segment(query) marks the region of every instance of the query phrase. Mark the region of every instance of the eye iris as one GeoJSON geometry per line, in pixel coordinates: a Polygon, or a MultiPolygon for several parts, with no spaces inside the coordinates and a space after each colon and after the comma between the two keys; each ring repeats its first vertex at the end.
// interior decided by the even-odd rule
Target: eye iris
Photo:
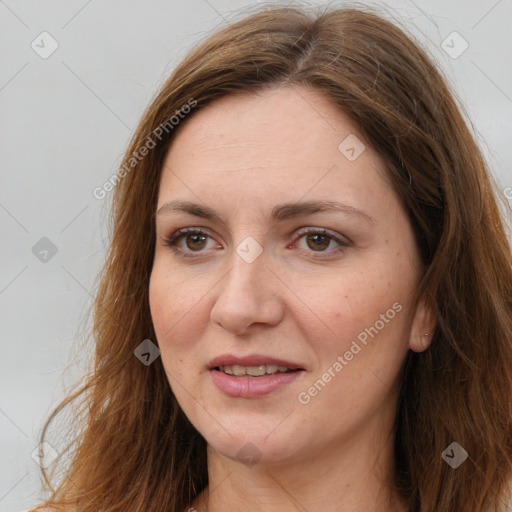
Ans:
{"type": "Polygon", "coordinates": [[[314,234],[312,235],[308,235],[307,238],[308,245],[313,249],[315,247],[311,247],[309,244],[310,240],[314,240],[313,243],[316,244],[316,250],[317,249],[325,249],[329,244],[329,237],[325,235],[319,234],[314,234]],[[323,239],[324,243],[322,244],[322,242],[318,239],[323,239]],[[322,246],[323,247],[319,247],[319,245],[317,244],[321,244],[322,246]]]}
{"type": "Polygon", "coordinates": [[[201,249],[204,247],[204,243],[206,241],[206,237],[205,235],[197,234],[190,234],[186,236],[186,244],[189,249],[194,250],[201,249]],[[192,238],[194,241],[192,247],[189,242],[192,238]],[[203,243],[203,245],[200,246],[196,245],[199,240],[199,243],[203,243]]]}

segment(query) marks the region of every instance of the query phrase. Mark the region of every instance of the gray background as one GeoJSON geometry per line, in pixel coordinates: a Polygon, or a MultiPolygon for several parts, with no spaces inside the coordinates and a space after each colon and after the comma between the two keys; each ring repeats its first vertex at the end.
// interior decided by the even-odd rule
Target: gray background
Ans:
{"type": "MultiPolygon", "coordinates": [[[[0,223],[1,234],[0,309],[1,362],[0,411],[1,453],[0,471],[0,512],[20,512],[39,502],[40,469],[30,455],[37,448],[39,432],[46,417],[85,368],[86,354],[77,350],[86,326],[84,315],[91,302],[97,275],[108,243],[107,200],[96,200],[91,192],[117,170],[131,134],[144,109],[160,85],[195,42],[230,21],[234,13],[256,2],[216,0],[166,1],[103,0],[41,1],[0,0],[0,133],[1,154],[0,223]],[[51,40],[40,34],[46,30],[59,46],[47,59],[39,55],[51,48],[51,40]],[[58,252],[40,252],[43,236],[50,240],[58,252]]],[[[504,192],[512,195],[512,148],[512,30],[512,0],[468,1],[403,1],[386,1],[389,11],[427,46],[450,81],[473,122],[479,142],[504,192]],[[456,59],[444,52],[442,41],[455,30],[470,46],[456,59]]],[[[451,44],[453,53],[462,50],[462,41],[457,35],[451,44]]],[[[268,2],[292,5],[296,2],[268,2]]]]}

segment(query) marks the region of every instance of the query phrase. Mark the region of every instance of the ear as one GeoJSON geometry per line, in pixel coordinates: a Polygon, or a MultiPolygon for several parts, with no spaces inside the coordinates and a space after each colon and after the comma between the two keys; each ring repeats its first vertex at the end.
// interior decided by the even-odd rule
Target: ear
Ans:
{"type": "Polygon", "coordinates": [[[436,325],[436,318],[433,306],[431,300],[424,294],[418,299],[412,323],[409,341],[409,348],[415,352],[422,352],[429,348],[430,346],[436,325]]]}

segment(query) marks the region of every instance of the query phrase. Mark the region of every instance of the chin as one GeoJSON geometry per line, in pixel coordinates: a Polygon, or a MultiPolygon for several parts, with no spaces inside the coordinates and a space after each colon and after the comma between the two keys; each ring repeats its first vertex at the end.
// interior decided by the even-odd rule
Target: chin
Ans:
{"type": "Polygon", "coordinates": [[[252,422],[250,426],[245,422],[241,422],[240,426],[231,428],[228,433],[220,427],[212,431],[211,426],[205,431],[201,432],[211,449],[224,457],[241,463],[247,466],[252,466],[256,464],[279,464],[296,461],[299,457],[300,450],[299,445],[300,441],[294,435],[281,425],[277,428],[252,422]]]}

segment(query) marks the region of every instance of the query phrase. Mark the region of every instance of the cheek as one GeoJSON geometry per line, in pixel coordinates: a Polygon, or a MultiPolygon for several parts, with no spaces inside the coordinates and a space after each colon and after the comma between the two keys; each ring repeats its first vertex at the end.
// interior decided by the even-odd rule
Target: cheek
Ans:
{"type": "Polygon", "coordinates": [[[162,336],[166,329],[169,329],[168,321],[174,316],[173,306],[175,301],[172,296],[172,288],[167,276],[154,267],[150,277],[149,288],[149,302],[152,321],[157,337],[162,336]]]}
{"type": "Polygon", "coordinates": [[[311,377],[301,391],[320,395],[315,407],[343,411],[349,414],[365,414],[378,407],[385,398],[395,380],[407,351],[407,331],[409,324],[408,305],[405,301],[407,295],[404,290],[380,273],[373,274],[368,273],[361,275],[345,276],[333,281],[331,291],[322,301],[319,297],[316,306],[321,322],[316,321],[316,327],[323,325],[323,329],[315,329],[313,324],[302,324],[307,331],[305,335],[316,356],[311,377]],[[317,393],[316,389],[322,389],[325,382],[326,392],[317,393]]]}
{"type": "MultiPolygon", "coordinates": [[[[332,358],[334,354],[342,354],[351,348],[353,341],[358,341],[364,352],[369,352],[366,348],[372,344],[377,347],[375,353],[382,357],[386,352],[395,348],[402,354],[401,346],[405,344],[408,321],[410,292],[413,287],[411,268],[405,262],[397,263],[390,256],[386,256],[382,262],[366,261],[360,268],[348,267],[324,277],[317,275],[314,280],[318,286],[313,286],[311,280],[303,281],[303,287],[296,287],[297,295],[303,300],[314,315],[303,316],[301,324],[306,339],[315,344],[315,350],[320,359],[332,358]]],[[[358,355],[357,360],[363,359],[358,355]]]]}
{"type": "Polygon", "coordinates": [[[174,374],[178,373],[179,361],[182,354],[181,345],[175,341],[181,339],[179,335],[180,325],[179,319],[185,320],[185,306],[179,298],[182,292],[172,278],[175,274],[160,271],[158,265],[155,265],[152,272],[149,285],[149,302],[152,321],[159,348],[161,353],[162,361],[167,372],[174,374]]]}
{"type": "Polygon", "coordinates": [[[297,294],[311,309],[317,316],[316,323],[320,322],[333,334],[342,334],[346,335],[349,331],[367,323],[386,310],[396,299],[396,289],[393,289],[392,283],[378,265],[361,265],[365,269],[359,269],[352,267],[330,272],[323,277],[318,276],[312,281],[303,281],[303,286],[296,288],[297,294]],[[316,286],[312,285],[315,280],[316,286]],[[384,311],[380,310],[384,307],[384,311]]]}
{"type": "Polygon", "coordinates": [[[166,340],[174,330],[174,326],[187,319],[188,314],[193,314],[193,306],[197,301],[190,280],[184,280],[181,273],[163,262],[163,259],[156,257],[149,283],[149,300],[151,315],[157,335],[164,336],[166,340]]]}
{"type": "Polygon", "coordinates": [[[151,276],[149,286],[149,300],[151,316],[164,367],[169,371],[177,374],[182,374],[184,370],[198,360],[198,341],[201,337],[200,331],[204,323],[204,301],[200,301],[204,293],[205,285],[197,284],[191,286],[191,280],[182,278],[179,272],[171,271],[166,268],[163,272],[159,265],[155,264],[151,276]],[[198,291],[195,294],[194,288],[198,291]]]}

